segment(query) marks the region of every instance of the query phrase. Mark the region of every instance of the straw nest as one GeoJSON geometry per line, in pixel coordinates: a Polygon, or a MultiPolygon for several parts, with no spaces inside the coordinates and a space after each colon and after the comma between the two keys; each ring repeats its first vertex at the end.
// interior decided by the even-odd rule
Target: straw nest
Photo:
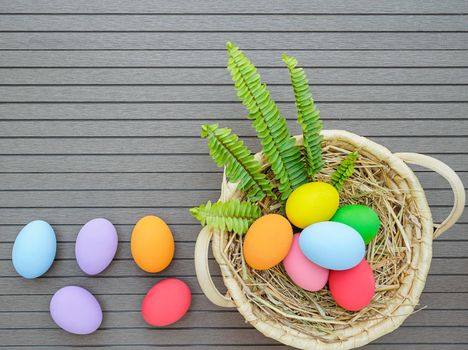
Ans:
{"type": "MultiPolygon", "coordinates": [[[[420,230],[419,214],[411,194],[399,187],[399,176],[387,164],[370,154],[358,149],[360,156],[356,163],[354,174],[349,178],[340,194],[341,204],[363,204],[373,208],[379,214],[381,226],[376,237],[367,247],[366,258],[374,272],[376,291],[370,305],[359,312],[349,312],[336,305],[327,287],[317,292],[308,292],[297,286],[290,280],[281,264],[267,271],[257,271],[248,267],[244,260],[242,252],[242,236],[226,234],[224,251],[227,263],[248,300],[255,305],[256,315],[260,318],[275,321],[291,329],[324,341],[330,341],[336,332],[365,321],[375,321],[386,317],[401,305],[395,305],[395,296],[404,278],[410,269],[412,254],[411,242],[420,230]]],[[[323,147],[323,155],[326,163],[316,181],[330,182],[331,174],[341,160],[353,150],[345,143],[326,141],[323,147]]],[[[261,203],[263,214],[281,212],[281,205],[266,199],[261,203]]],[[[268,168],[264,169],[272,181],[274,181],[268,168]]]]}

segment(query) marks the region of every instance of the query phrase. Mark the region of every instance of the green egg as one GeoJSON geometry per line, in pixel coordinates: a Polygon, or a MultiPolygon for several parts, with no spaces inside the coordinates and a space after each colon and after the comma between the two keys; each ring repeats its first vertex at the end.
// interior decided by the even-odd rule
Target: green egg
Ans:
{"type": "Polygon", "coordinates": [[[338,209],[334,216],[332,217],[331,221],[343,223],[355,229],[362,237],[365,243],[368,244],[377,234],[380,224],[379,218],[376,212],[367,206],[356,204],[344,206],[338,209]]]}

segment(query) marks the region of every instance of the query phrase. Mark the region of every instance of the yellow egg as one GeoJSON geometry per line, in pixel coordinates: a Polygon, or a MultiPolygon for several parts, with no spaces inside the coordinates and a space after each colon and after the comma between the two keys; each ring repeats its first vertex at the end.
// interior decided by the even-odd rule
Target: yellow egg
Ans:
{"type": "Polygon", "coordinates": [[[336,189],[330,184],[322,182],[312,182],[300,186],[291,193],[286,203],[286,214],[291,223],[300,228],[304,228],[314,223],[330,220],[333,216],[338,208],[339,202],[339,195],[336,189]]]}
{"type": "Polygon", "coordinates": [[[174,255],[174,240],[171,231],[165,222],[157,216],[145,216],[137,222],[133,230],[131,238],[131,254],[137,265],[144,271],[153,273],[163,271],[170,263],[174,255]]]}
{"type": "Polygon", "coordinates": [[[276,214],[268,214],[257,219],[251,226],[246,234],[243,246],[244,257],[247,264],[251,267],[258,270],[266,270],[280,263],[287,255],[291,247],[293,239],[293,230],[291,225],[287,219],[280,215],[276,214]]]}

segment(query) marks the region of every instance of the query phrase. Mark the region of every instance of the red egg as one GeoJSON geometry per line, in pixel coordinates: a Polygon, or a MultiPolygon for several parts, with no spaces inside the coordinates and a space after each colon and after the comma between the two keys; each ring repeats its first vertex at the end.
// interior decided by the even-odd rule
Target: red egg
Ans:
{"type": "Polygon", "coordinates": [[[351,269],[343,270],[330,270],[329,277],[329,288],[336,303],[343,308],[350,311],[358,311],[370,304],[375,290],[375,283],[372,269],[364,258],[360,263],[351,269]]]}
{"type": "Polygon", "coordinates": [[[189,309],[191,301],[191,293],[189,287],[182,281],[178,279],[172,278],[163,280],[152,287],[145,296],[142,305],[142,315],[144,320],[149,324],[155,326],[166,326],[174,323],[181,319],[189,309]]]}

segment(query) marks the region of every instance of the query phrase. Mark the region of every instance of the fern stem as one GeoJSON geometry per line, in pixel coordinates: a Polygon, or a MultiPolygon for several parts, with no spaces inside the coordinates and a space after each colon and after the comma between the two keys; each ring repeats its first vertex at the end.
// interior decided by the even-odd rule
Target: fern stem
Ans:
{"type": "Polygon", "coordinates": [[[287,66],[289,71],[294,92],[297,112],[297,119],[302,129],[304,145],[304,160],[309,178],[312,181],[317,173],[323,168],[324,162],[322,155],[322,137],[320,133],[322,129],[322,123],[320,119],[320,112],[316,108],[305,73],[302,68],[297,67],[298,62],[296,58],[283,54],[283,60],[287,66]]]}
{"type": "Polygon", "coordinates": [[[233,182],[239,182],[239,188],[247,193],[247,197],[254,202],[263,199],[266,195],[275,198],[273,187],[266,177],[261,171],[262,169],[260,163],[253,157],[252,153],[236,135],[231,133],[231,130],[227,128],[218,128],[217,124],[207,125],[202,125],[202,131],[201,136],[207,138],[211,156],[216,163],[220,166],[225,166],[227,177],[233,182]]]}
{"type": "Polygon", "coordinates": [[[212,203],[209,200],[204,206],[203,204],[198,207],[191,208],[190,211],[195,218],[200,221],[202,225],[206,225],[212,228],[224,231],[226,230],[241,234],[245,233],[253,222],[254,221],[261,216],[261,209],[256,205],[249,202],[242,202],[236,199],[233,199],[228,201],[212,203]]]}
{"type": "Polygon", "coordinates": [[[335,171],[331,177],[331,183],[337,190],[341,190],[346,180],[353,174],[354,170],[354,165],[359,155],[357,151],[353,151],[355,152],[350,153],[346,158],[342,160],[335,171]]]}
{"type": "Polygon", "coordinates": [[[253,125],[262,143],[264,151],[271,165],[271,168],[276,178],[280,184],[278,189],[282,194],[282,200],[285,200],[294,189],[307,181],[307,174],[300,161],[301,157],[300,149],[295,145],[295,141],[291,136],[287,127],[286,121],[281,115],[275,103],[271,98],[266,86],[262,84],[260,76],[255,67],[245,55],[236,47],[228,41],[227,46],[229,57],[228,69],[229,69],[237,91],[237,94],[250,113],[248,118],[253,120],[253,125]]]}

